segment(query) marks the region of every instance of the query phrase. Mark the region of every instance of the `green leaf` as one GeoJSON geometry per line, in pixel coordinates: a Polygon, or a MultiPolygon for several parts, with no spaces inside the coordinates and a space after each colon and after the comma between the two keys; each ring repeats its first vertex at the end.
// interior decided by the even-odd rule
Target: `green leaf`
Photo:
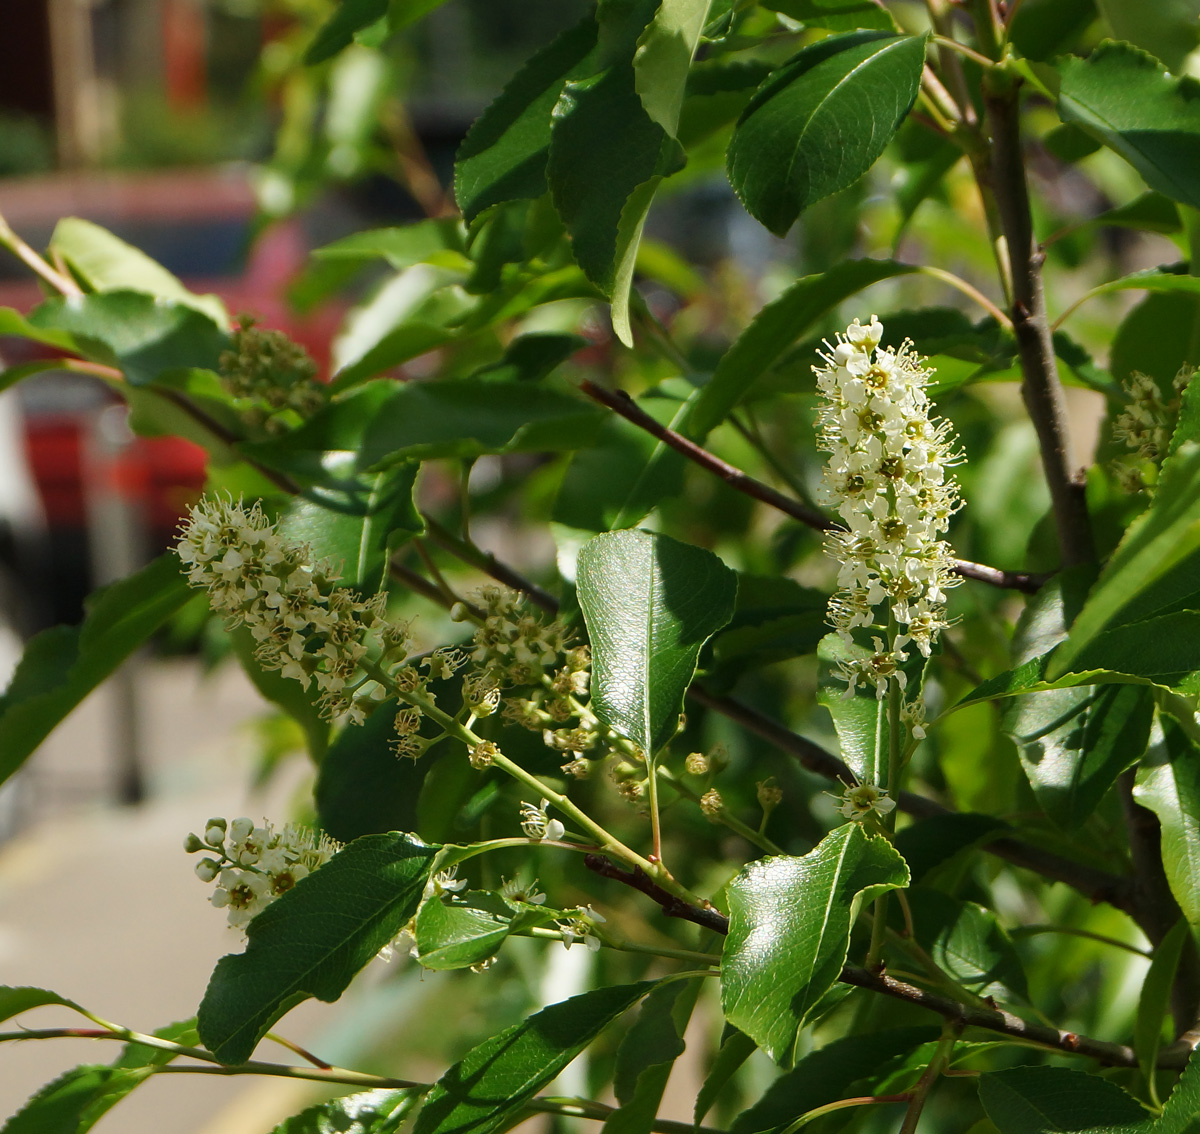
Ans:
{"type": "Polygon", "coordinates": [[[1027,1000],[1028,992],[1023,967],[1014,946],[993,912],[977,904],[960,900],[936,890],[916,886],[908,892],[916,939],[930,954],[941,969],[977,996],[1011,999],[1012,994],[1027,1000]]]}
{"type": "MultiPolygon", "coordinates": [[[[578,529],[599,532],[637,526],[661,502],[682,492],[685,460],[681,454],[625,419],[612,415],[599,430],[594,443],[574,453],[561,483],[552,514],[553,521],[578,529]]],[[[688,404],[667,399],[645,397],[638,406],[666,427],[677,429],[688,411],[688,404]]]]}
{"type": "Polygon", "coordinates": [[[102,1116],[153,1073],[151,1068],[119,1068],[103,1065],[81,1065],[67,1072],[42,1088],[0,1127],[0,1134],[80,1134],[91,1129],[102,1116]]]}
{"type": "Polygon", "coordinates": [[[854,1082],[871,1074],[887,1061],[906,1054],[938,1038],[940,1031],[936,1026],[918,1026],[880,1030],[865,1034],[848,1036],[831,1042],[799,1059],[793,1069],[774,1081],[760,1100],[734,1119],[731,1134],[756,1134],[781,1131],[802,1115],[818,1107],[841,1099],[854,1082]]]}
{"type": "Polygon", "coordinates": [[[122,369],[131,385],[147,385],[166,371],[194,368],[215,370],[221,354],[229,346],[228,336],[207,315],[174,300],[159,299],[142,292],[125,290],[47,299],[30,313],[29,321],[33,326],[70,334],[87,358],[122,369]]]}
{"type": "Polygon", "coordinates": [[[462,1060],[450,1068],[431,1089],[417,1117],[413,1134],[489,1134],[509,1128],[528,1102],[542,1088],[550,1082],[614,1020],[656,986],[653,981],[611,986],[581,994],[546,1008],[473,1048],[462,1060]]]}
{"type": "Polygon", "coordinates": [[[893,32],[898,30],[890,14],[872,0],[770,0],[763,3],[763,7],[780,12],[811,27],[825,28],[834,31],[847,31],[861,29],[869,29],[893,32]]]}
{"type": "Polygon", "coordinates": [[[1085,59],[1073,56],[1062,57],[1056,64],[1061,79],[1057,109],[1065,122],[1078,122],[1131,164],[1151,188],[1179,202],[1200,208],[1200,83],[1188,76],[1172,77],[1154,57],[1127,43],[1105,41],[1085,59]]]}
{"type": "Polygon", "coordinates": [[[550,451],[583,447],[593,439],[605,414],[575,396],[529,383],[509,383],[473,377],[439,381],[406,383],[378,406],[373,419],[367,426],[358,455],[359,468],[388,467],[401,462],[451,456],[469,458],[488,453],[550,451]]]}
{"type": "Polygon", "coordinates": [[[1117,39],[1126,41],[1149,52],[1163,62],[1170,71],[1178,73],[1187,55],[1200,44],[1200,4],[1195,0],[1163,0],[1153,5],[1144,5],[1135,0],[1098,0],[1099,7],[1117,39]]]}
{"type": "Polygon", "coordinates": [[[464,217],[469,223],[490,206],[517,199],[534,199],[547,192],[546,167],[551,138],[551,115],[567,80],[592,74],[598,30],[595,20],[588,17],[531,58],[469,130],[457,154],[455,170],[455,196],[464,217]]]}
{"type": "Polygon", "coordinates": [[[1072,626],[1067,640],[1057,648],[1045,675],[1050,681],[1087,663],[1088,648],[1103,631],[1143,621],[1168,609],[1185,596],[1200,592],[1200,444],[1184,445],[1164,463],[1161,479],[1150,507],[1127,530],[1072,626]]]}
{"type": "Polygon", "coordinates": [[[896,834],[894,845],[909,867],[912,882],[914,886],[933,870],[962,851],[980,844],[1008,830],[1008,824],[991,816],[972,813],[948,812],[917,821],[896,834]]]}
{"type": "Polygon", "coordinates": [[[702,390],[688,421],[687,432],[690,437],[701,439],[721,422],[740,402],[757,378],[763,375],[815,322],[845,299],[874,283],[914,272],[915,267],[888,260],[845,261],[824,273],[804,277],[792,284],[775,300],[763,308],[720,360],[711,380],[702,390]]]}
{"type": "Polygon", "coordinates": [[[889,746],[889,730],[886,699],[877,697],[874,688],[857,685],[853,696],[847,696],[848,682],[838,676],[837,662],[869,656],[869,650],[856,644],[848,645],[836,633],[827,633],[821,638],[818,648],[819,672],[817,701],[828,710],[838,737],[842,759],[861,782],[879,783],[885,768],[889,746]]]}
{"type": "Polygon", "coordinates": [[[388,12],[388,0],[340,0],[339,6],[333,14],[320,28],[304,55],[304,64],[314,65],[329,59],[354,42],[355,34],[384,18],[388,12]]]}
{"type": "Polygon", "coordinates": [[[367,261],[373,259],[385,259],[394,269],[401,270],[419,263],[431,263],[440,267],[463,268],[466,255],[466,229],[458,218],[439,218],[426,220],[405,226],[361,231],[312,251],[316,260],[341,261],[367,261]]]}
{"type": "Polygon", "coordinates": [[[739,120],[727,156],[728,179],[749,212],[775,234],[783,236],[802,212],[818,201],[856,182],[876,161],[916,100],[924,61],[926,38],[861,31],[831,36],[805,48],[775,72],[756,93],[739,120]]]}
{"type": "Polygon", "coordinates": [[[174,555],[167,552],[138,573],[93,593],[87,602],[85,619],[79,626],[58,626],[37,635],[29,642],[7,689],[0,698],[0,783],[12,775],[61,720],[192,596],[174,555]]]}
{"type": "Polygon", "coordinates": [[[757,1048],[755,1042],[737,1029],[726,1025],[726,1034],[697,1096],[694,1107],[693,1122],[698,1127],[712,1108],[724,1087],[757,1048]]]}
{"type": "Polygon", "coordinates": [[[439,848],[422,843],[411,836],[396,833],[358,838],[256,916],[249,924],[245,953],[228,955],[218,962],[198,1012],[200,1040],[225,1064],[245,1062],[271,1025],[298,1003],[312,997],[328,1002],[338,999],[356,973],[399,933],[417,909],[439,848]]]}
{"type": "Polygon", "coordinates": [[[547,377],[560,365],[587,344],[585,340],[576,335],[532,332],[520,335],[509,342],[501,359],[477,371],[472,376],[494,382],[538,382],[547,377]]]}
{"type": "Polygon", "coordinates": [[[748,865],[729,886],[730,924],[722,961],[722,1003],[726,1018],[784,1066],[793,1062],[797,1037],[823,996],[838,979],[847,954],[851,927],[861,905],[886,891],[908,885],[909,875],[904,861],[885,838],[867,836],[859,824],[847,824],[829,833],[815,849],[803,857],[769,857],[748,865]]]}
{"type": "Polygon", "coordinates": [[[1161,849],[1163,865],[1170,888],[1188,921],[1194,925],[1200,925],[1200,763],[1196,748],[1176,723],[1165,716],[1159,718],[1163,737],[1151,746],[1150,753],[1137,774],[1134,797],[1143,806],[1155,813],[1161,825],[1161,849]]]}
{"type": "Polygon", "coordinates": [[[1169,1014],[1172,990],[1182,951],[1191,930],[1187,920],[1181,918],[1156,946],[1150,968],[1145,976],[1139,998],[1133,1044],[1142,1073],[1152,1093],[1157,1093],[1154,1084],[1156,1063],[1164,1026],[1169,1014]]]}
{"type": "Polygon", "coordinates": [[[1071,47],[1096,19],[1095,0],[1026,0],[1019,8],[1014,9],[1010,37],[1022,56],[1032,60],[1049,60],[1071,47]]]}
{"type": "Polygon", "coordinates": [[[614,1090],[620,1105],[604,1122],[601,1134],[649,1134],[656,1117],[675,1062],[685,1049],[683,1038],[700,992],[701,980],[675,981],[659,986],[644,1000],[637,1019],[626,1034],[617,1050],[614,1090]]]}
{"type": "Polygon", "coordinates": [[[486,961],[495,955],[512,930],[514,917],[514,909],[497,895],[486,892],[471,892],[460,897],[452,894],[428,900],[421,906],[416,919],[416,944],[419,964],[431,970],[440,971],[468,968],[486,961]]]}
{"type": "Polygon", "coordinates": [[[733,613],[737,585],[736,574],[709,551],[640,529],[600,534],[586,543],[578,556],[577,588],[592,647],[592,709],[603,723],[639,746],[651,758],[675,735],[684,695],[694,675],[700,648],[710,636],[728,622],[733,613]]]}
{"type": "Polygon", "coordinates": [[[613,328],[624,345],[632,346],[628,306],[638,246],[645,219],[659,182],[683,166],[684,156],[680,145],[646,113],[636,89],[633,63],[621,62],[586,78],[566,81],[554,110],[546,175],[554,204],[571,238],[573,255],[589,280],[612,298],[613,328]]]}
{"type": "Polygon", "coordinates": [[[79,351],[78,346],[72,336],[64,330],[38,326],[32,323],[23,315],[11,308],[0,306],[0,335],[9,335],[22,337],[67,351],[79,351]]]}
{"type": "Polygon", "coordinates": [[[738,600],[733,620],[714,640],[712,669],[719,675],[739,676],[747,670],[814,653],[828,632],[826,619],[828,596],[814,589],[804,587],[785,577],[741,575],[739,579],[738,600]]]}
{"type": "Polygon", "coordinates": [[[388,17],[388,26],[390,31],[394,32],[402,29],[419,20],[440,6],[446,0],[389,0],[388,17]]]}
{"type": "Polygon", "coordinates": [[[144,253],[93,222],[77,217],[65,217],[57,223],[49,245],[50,251],[60,256],[89,290],[95,292],[134,291],[189,307],[205,315],[224,332],[230,327],[228,315],[221,300],[215,295],[198,296],[188,290],[178,278],[144,253]]]}
{"type": "Polygon", "coordinates": [[[326,471],[338,481],[338,489],[317,488],[310,495],[294,497],[281,515],[279,531],[290,540],[311,544],[316,559],[330,559],[341,573],[341,583],[371,595],[381,589],[387,572],[388,543],[394,533],[420,534],[425,527],[412,499],[419,464],[402,464],[382,473],[355,475],[356,456],[352,453],[329,453],[324,463],[326,471]]]}
{"type": "Polygon", "coordinates": [[[1148,1131],[1147,1111],[1116,1084],[1090,1074],[1056,1067],[1018,1067],[984,1074],[979,1077],[979,1099],[986,1113],[1002,1134],[1065,1134],[1069,1132],[1101,1134],[1128,1126],[1148,1131]]]}
{"type": "Polygon", "coordinates": [[[82,1014],[86,1014],[81,1006],[74,1001],[67,999],[52,991],[30,986],[0,986],[0,1022],[6,1021],[17,1015],[38,1007],[51,1005],[67,1007],[82,1014]]]}
{"type": "Polygon", "coordinates": [[[377,1088],[336,1099],[310,1107],[300,1113],[285,1120],[273,1129],[272,1134],[396,1134],[409,1116],[420,1098],[420,1092],[412,1089],[377,1088]]]}
{"type": "Polygon", "coordinates": [[[417,798],[428,768],[417,761],[397,758],[392,748],[395,735],[393,728],[398,702],[392,698],[379,705],[362,725],[346,725],[321,760],[314,790],[314,801],[321,827],[338,841],[349,842],[361,836],[415,828],[417,798]]]}
{"type": "Polygon", "coordinates": [[[633,58],[635,88],[647,115],[670,135],[676,136],[692,59],[708,14],[711,0],[663,0],[640,38],[633,58]]]}

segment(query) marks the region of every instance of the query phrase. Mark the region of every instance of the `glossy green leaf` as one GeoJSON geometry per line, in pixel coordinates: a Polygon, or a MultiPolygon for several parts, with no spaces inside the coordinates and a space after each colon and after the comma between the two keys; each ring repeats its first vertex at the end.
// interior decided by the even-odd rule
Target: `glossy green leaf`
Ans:
{"type": "Polygon", "coordinates": [[[694,675],[700,647],[732,617],[736,595],[736,574],[711,552],[664,536],[635,529],[597,535],[579,553],[577,586],[593,652],[591,710],[610,728],[635,743],[651,758],[675,735],[684,695],[694,675]]]}
{"type": "Polygon", "coordinates": [[[313,257],[318,260],[337,261],[366,261],[382,258],[398,271],[422,262],[445,267],[463,267],[466,254],[466,229],[458,218],[438,218],[425,220],[406,226],[361,231],[314,250],[313,257]]]}
{"type": "Polygon", "coordinates": [[[786,577],[752,576],[740,574],[738,599],[733,620],[714,640],[712,668],[717,675],[744,673],[749,669],[815,653],[828,632],[827,615],[828,596],[815,589],[803,587],[786,577]]]}
{"type": "MultiPolygon", "coordinates": [[[[791,285],[775,300],[763,308],[721,359],[711,380],[702,390],[689,420],[686,432],[693,438],[702,439],[736,407],[752,386],[819,318],[850,296],[877,282],[916,271],[915,267],[888,260],[845,261],[824,273],[804,277],[791,285]]],[[[819,362],[814,353],[811,363],[819,362]]]]}
{"type": "Polygon", "coordinates": [[[1200,83],[1189,76],[1171,76],[1154,57],[1128,43],[1105,41],[1085,59],[1068,55],[1056,63],[1061,79],[1058,108],[1063,121],[1078,122],[1130,163],[1150,187],[1176,201],[1200,207],[1200,83]]]}
{"type": "Polygon", "coordinates": [[[422,843],[410,836],[395,833],[359,838],[259,913],[248,926],[246,952],[228,955],[218,962],[198,1012],[200,1040],[225,1064],[243,1063],[272,1024],[298,1003],[311,997],[329,1002],[338,999],[356,973],[390,942],[416,912],[439,848],[422,843]]]}
{"type": "Polygon", "coordinates": [[[659,986],[643,1002],[637,1018],[623,1039],[617,1051],[614,1090],[620,1106],[604,1122],[601,1134],[649,1134],[657,1114],[675,1062],[685,1049],[683,1038],[701,989],[701,979],[685,982],[675,981],[659,986]]]}
{"type": "Polygon", "coordinates": [[[205,315],[222,330],[229,330],[229,318],[221,300],[215,295],[198,296],[188,290],[177,277],[144,253],[93,222],[77,217],[65,217],[58,222],[50,241],[50,251],[63,259],[88,290],[96,292],[134,291],[189,307],[205,315]]]}
{"type": "Polygon", "coordinates": [[[1134,796],[1141,805],[1154,812],[1160,821],[1162,862],[1171,890],[1189,922],[1200,926],[1200,764],[1195,747],[1176,723],[1165,717],[1160,717],[1163,737],[1151,746],[1150,752],[1137,774],[1134,796]]]}
{"type": "Polygon", "coordinates": [[[58,626],[36,635],[28,644],[7,689],[0,698],[0,783],[12,775],[61,720],[173,615],[192,596],[174,555],[168,552],[134,575],[95,592],[88,601],[84,621],[79,626],[58,626]]]}
{"type": "Polygon", "coordinates": [[[1025,772],[1042,808],[1053,821],[1063,828],[1077,827],[1088,818],[1120,773],[1137,762],[1147,747],[1153,713],[1153,697],[1146,687],[1133,685],[1106,685],[1047,691],[1018,698],[1003,718],[1003,729],[1016,743],[1025,772]]]}
{"type": "Polygon", "coordinates": [[[874,687],[857,685],[853,696],[847,696],[849,682],[840,676],[837,662],[869,656],[869,650],[856,644],[847,645],[837,634],[827,633],[821,639],[818,647],[819,675],[818,701],[830,714],[838,737],[841,757],[861,782],[879,783],[885,770],[889,748],[889,730],[886,699],[877,697],[874,687]]]}
{"type": "Polygon", "coordinates": [[[1126,1129],[1150,1131],[1147,1112],[1135,1099],[1115,1084],[1091,1074],[1059,1067],[1036,1067],[1030,1066],[985,1073],[979,1077],[979,1099],[986,1113],[1002,1134],[1065,1134],[1072,1131],[1081,1134],[1115,1134],[1126,1129]]]}
{"type": "Polygon", "coordinates": [[[867,836],[859,824],[847,824],[829,833],[815,849],[803,857],[769,857],[748,865],[728,887],[730,923],[722,960],[722,1004],[727,1020],[754,1040],[777,1061],[785,1066],[793,1062],[797,1037],[823,996],[837,980],[846,959],[851,927],[861,905],[888,890],[906,886],[910,878],[904,861],[885,838],[867,836]]]}
{"type": "Polygon", "coordinates": [[[975,903],[960,900],[936,890],[918,887],[907,891],[917,941],[927,950],[941,969],[977,996],[1011,999],[1014,994],[1024,1000],[1028,995],[1025,974],[1019,957],[1010,939],[993,912],[975,903]]]}
{"type": "Polygon", "coordinates": [[[538,198],[547,191],[546,166],[551,140],[551,115],[567,80],[591,74],[598,30],[595,20],[589,17],[557,38],[554,42],[531,58],[469,130],[457,154],[455,170],[455,197],[466,221],[471,222],[486,208],[506,201],[538,198]]]}
{"type": "MultiPolygon", "coordinates": [[[[1161,480],[1149,509],[1128,528],[1074,623],[1066,641],[1056,649],[1046,675],[1051,680],[1092,663],[1097,651],[1089,648],[1104,631],[1147,620],[1178,603],[1181,598],[1200,591],[1200,445],[1185,445],[1164,463],[1161,480]]],[[[1146,638],[1146,648],[1166,647],[1174,643],[1146,638]]],[[[1143,669],[1121,668],[1128,673],[1143,673],[1143,669]]]]}
{"type": "Polygon", "coordinates": [[[494,956],[512,930],[515,912],[512,906],[497,895],[481,891],[461,895],[451,894],[426,901],[419,911],[415,922],[417,959],[423,967],[436,971],[463,969],[485,962],[494,956]]]}
{"type": "Polygon", "coordinates": [[[30,322],[26,317],[12,308],[0,307],[0,335],[10,335],[25,338],[64,350],[73,352],[79,349],[73,337],[67,331],[49,327],[42,327],[30,322]]]}
{"type": "Polygon", "coordinates": [[[206,315],[175,300],[159,299],[142,292],[126,290],[48,299],[31,312],[29,320],[34,326],[69,334],[87,358],[122,369],[132,385],[147,385],[164,372],[194,368],[216,370],[221,353],[229,347],[228,336],[206,315]]]}
{"type": "Polygon", "coordinates": [[[757,1044],[749,1037],[727,1024],[721,1045],[710,1067],[696,1099],[693,1116],[694,1124],[699,1126],[715,1104],[721,1092],[737,1072],[757,1049],[757,1044]]]}
{"type": "Polygon", "coordinates": [[[310,1107],[300,1113],[285,1120],[274,1128],[270,1134],[396,1134],[421,1098],[421,1092],[409,1089],[377,1088],[336,1099],[310,1107]]]}
{"type": "Polygon", "coordinates": [[[548,1007],[476,1046],[442,1076],[430,1091],[416,1121],[413,1134],[491,1134],[508,1128],[533,1096],[556,1077],[606,1027],[656,986],[649,981],[635,984],[610,986],[581,994],[548,1007]]]}
{"type": "Polygon", "coordinates": [[[633,58],[635,88],[647,115],[671,136],[676,135],[690,67],[701,32],[707,20],[711,0],[663,0],[640,38],[633,58]]]}
{"type": "Polygon", "coordinates": [[[1170,1016],[1172,991],[1182,951],[1191,931],[1187,919],[1180,919],[1156,946],[1150,967],[1144,979],[1138,1005],[1133,1044],[1142,1073],[1148,1083],[1152,1081],[1164,1026],[1170,1016]]]}
{"type": "Polygon", "coordinates": [[[875,31],[857,31],[829,37],[807,47],[774,72],[755,95],[738,122],[727,156],[728,179],[749,212],[778,236],[787,232],[800,213],[816,202],[854,183],[871,167],[906,116],[917,95],[925,54],[925,37],[897,36],[875,31]]]}
{"type": "Polygon", "coordinates": [[[854,1082],[874,1072],[886,1061],[908,1053],[937,1038],[940,1031],[935,1025],[886,1029],[840,1038],[800,1058],[792,1070],[775,1080],[758,1102],[737,1116],[733,1123],[732,1134],[756,1134],[782,1131],[807,1112],[842,1098],[854,1082]]]}
{"type": "Polygon", "coordinates": [[[323,465],[338,487],[313,489],[309,495],[293,498],[281,515],[279,531],[289,539],[310,544],[317,559],[329,559],[340,573],[341,583],[371,595],[381,589],[386,575],[388,546],[395,533],[420,534],[425,527],[412,499],[419,464],[401,464],[382,473],[355,474],[355,453],[328,453],[323,465]]]}
{"type": "Polygon", "coordinates": [[[407,382],[379,405],[372,421],[368,424],[358,455],[359,468],[389,467],[402,462],[449,456],[468,458],[490,453],[568,450],[584,446],[594,438],[604,414],[578,397],[530,383],[493,382],[475,377],[431,382],[407,382]]]}
{"type": "Polygon", "coordinates": [[[613,327],[622,343],[633,345],[629,319],[629,296],[642,228],[659,181],[682,167],[684,158],[680,145],[648,115],[636,90],[633,63],[619,62],[594,75],[566,82],[553,112],[551,139],[546,173],[555,207],[571,237],[573,255],[587,277],[612,299],[613,327]]]}
{"type": "Polygon", "coordinates": [[[304,62],[309,65],[324,62],[354,42],[355,35],[383,18],[388,13],[388,0],[340,0],[338,7],[320,29],[304,55],[304,62]]]}
{"type": "Polygon", "coordinates": [[[429,767],[420,762],[396,757],[392,744],[396,737],[393,726],[398,703],[393,699],[380,704],[363,724],[344,727],[320,762],[314,793],[314,800],[321,827],[337,840],[347,842],[364,835],[414,829],[417,825],[416,809],[418,794],[429,767]]]}

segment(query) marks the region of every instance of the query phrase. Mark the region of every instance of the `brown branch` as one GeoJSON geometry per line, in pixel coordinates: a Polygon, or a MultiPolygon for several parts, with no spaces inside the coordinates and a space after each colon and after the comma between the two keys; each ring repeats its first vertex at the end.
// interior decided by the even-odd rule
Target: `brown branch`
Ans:
{"type": "Polygon", "coordinates": [[[1006,72],[991,71],[984,76],[984,102],[992,139],[991,164],[976,167],[977,174],[987,178],[1007,250],[1011,281],[1011,316],[1023,375],[1022,394],[1037,435],[1064,565],[1070,566],[1095,560],[1095,551],[1085,497],[1085,480],[1072,451],[1064,397],[1046,311],[1042,275],[1044,251],[1036,245],[1021,145],[1019,82],[1006,72]]]}
{"type": "MultiPolygon", "coordinates": [[[[759,481],[678,433],[660,424],[638,407],[631,397],[622,391],[609,391],[585,379],[579,386],[584,393],[677,451],[694,463],[720,478],[737,491],[758,500],[815,530],[823,532],[840,529],[841,525],[830,519],[814,508],[759,481]]],[[[1036,593],[1047,576],[1005,571],[986,565],[964,560],[955,560],[953,569],[958,575],[1000,587],[1018,590],[1028,594],[1036,593]]]]}
{"type": "MultiPolygon", "coordinates": [[[[1137,1057],[1131,1047],[1028,1022],[1002,1009],[977,1007],[959,1002],[900,980],[855,966],[845,965],[838,976],[840,981],[931,1010],[957,1026],[980,1028],[1060,1051],[1091,1057],[1108,1066],[1138,1067],[1137,1057]]],[[[729,920],[713,907],[703,908],[692,906],[665,891],[639,870],[627,871],[600,855],[588,854],[583,861],[590,871],[640,891],[660,906],[668,917],[681,918],[723,935],[728,934],[729,920]]],[[[1182,1069],[1190,1054],[1190,1048],[1178,1043],[1160,1053],[1158,1067],[1182,1069]]]]}

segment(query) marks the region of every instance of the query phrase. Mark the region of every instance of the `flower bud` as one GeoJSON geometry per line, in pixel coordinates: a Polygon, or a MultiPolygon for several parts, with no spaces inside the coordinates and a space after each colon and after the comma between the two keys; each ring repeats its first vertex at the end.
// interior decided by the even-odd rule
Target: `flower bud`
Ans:
{"type": "Polygon", "coordinates": [[[218,847],[223,846],[227,827],[226,819],[220,817],[209,819],[206,825],[204,839],[209,846],[218,847]]]}
{"type": "Polygon", "coordinates": [[[724,809],[724,803],[721,794],[715,789],[710,789],[701,797],[700,804],[701,810],[710,820],[714,820],[724,809]]]}
{"type": "Polygon", "coordinates": [[[709,770],[709,766],[708,761],[702,752],[693,752],[686,757],[685,764],[685,769],[690,775],[702,776],[707,774],[709,770]]]}
{"type": "Polygon", "coordinates": [[[211,858],[205,857],[197,862],[195,868],[195,872],[202,882],[209,883],[215,880],[221,871],[221,865],[211,858]]]}
{"type": "Polygon", "coordinates": [[[782,789],[775,784],[773,779],[769,778],[757,783],[757,799],[764,812],[768,814],[780,803],[783,797],[782,789]]]}
{"type": "Polygon", "coordinates": [[[183,844],[185,852],[192,853],[204,849],[205,845],[195,833],[189,833],[186,837],[183,844]]]}

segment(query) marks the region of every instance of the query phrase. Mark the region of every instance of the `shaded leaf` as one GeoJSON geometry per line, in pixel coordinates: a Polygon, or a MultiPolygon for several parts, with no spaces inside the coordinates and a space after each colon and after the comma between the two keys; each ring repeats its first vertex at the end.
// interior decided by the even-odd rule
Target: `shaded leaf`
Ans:
{"type": "Polygon", "coordinates": [[[972,813],[948,812],[917,821],[896,834],[894,845],[909,867],[912,882],[914,886],[934,869],[965,849],[978,845],[1009,830],[1008,824],[991,816],[972,813]]]}
{"type": "Polygon", "coordinates": [[[630,985],[611,986],[587,992],[548,1007],[473,1048],[463,1059],[448,1070],[431,1089],[417,1118],[413,1134],[487,1134],[508,1128],[539,1089],[552,1081],[603,1029],[656,986],[648,981],[630,985]]]}
{"type": "Polygon", "coordinates": [[[1056,63],[1061,79],[1057,109],[1065,122],[1078,122],[1131,164],[1151,188],[1179,202],[1200,208],[1200,83],[1188,76],[1172,77],[1154,57],[1128,43],[1105,41],[1086,58],[1067,56],[1056,63]]]}
{"type": "Polygon", "coordinates": [[[312,254],[315,259],[331,261],[385,259],[394,269],[401,270],[419,263],[430,263],[445,267],[463,267],[466,254],[466,230],[458,218],[438,218],[421,221],[405,226],[361,231],[314,250],[312,254]]]}
{"type": "Polygon", "coordinates": [[[577,587],[592,647],[592,709],[602,722],[639,746],[651,758],[676,732],[684,694],[694,675],[699,651],[704,642],[732,616],[736,594],[736,574],[709,551],[660,535],[634,529],[597,535],[579,553],[577,587]]]}
{"type": "Polygon", "coordinates": [[[808,206],[856,182],[874,163],[911,108],[918,91],[925,53],[925,37],[897,36],[872,30],[833,35],[805,48],[772,74],[755,95],[739,120],[727,156],[728,179],[749,212],[774,233],[782,236],[808,206]]]}
{"type": "MultiPolygon", "coordinates": [[[[1156,946],[1150,967],[1143,981],[1136,1018],[1133,1044],[1143,1076],[1149,1084],[1153,1079],[1164,1025],[1168,1018],[1173,987],[1182,951],[1190,933],[1188,921],[1182,917],[1156,946]]],[[[1176,1031],[1183,1031],[1182,1025],[1176,1031]]]]}
{"type": "Polygon", "coordinates": [[[224,1063],[244,1063],[271,1025],[294,1006],[311,997],[330,1002],[338,998],[357,972],[394,938],[416,911],[439,849],[402,834],[368,835],[348,845],[256,916],[248,926],[246,952],[224,956],[217,964],[198,1012],[200,1040],[224,1063]]]}
{"type": "Polygon", "coordinates": [[[426,901],[419,911],[415,922],[417,959],[423,967],[436,971],[462,969],[485,962],[495,955],[513,928],[514,908],[498,896],[485,892],[473,892],[461,896],[451,895],[426,901]]]}
{"type": "Polygon", "coordinates": [[[693,1113],[694,1124],[699,1126],[712,1108],[724,1087],[757,1048],[757,1044],[742,1032],[726,1024],[726,1034],[697,1096],[693,1113]]]}
{"type": "Polygon", "coordinates": [[[79,626],[56,626],[31,638],[0,702],[0,783],[9,778],[58,723],[192,596],[174,555],[168,552],[132,576],[94,592],[87,601],[85,619],[79,626]]]}
{"type": "Polygon", "coordinates": [[[396,1134],[420,1099],[420,1092],[415,1090],[379,1088],[346,1096],[313,1106],[285,1120],[273,1129],[272,1134],[396,1134]]]}
{"type": "Polygon", "coordinates": [[[0,1022],[4,1022],[22,1013],[38,1007],[47,1006],[63,1006],[80,1013],[84,1012],[83,1008],[74,1001],[67,999],[52,991],[32,986],[0,986],[0,1022]]]}
{"type": "Polygon", "coordinates": [[[770,0],[762,6],[782,13],[811,27],[825,28],[834,31],[845,31],[861,29],[871,29],[893,32],[898,30],[890,14],[872,0],[770,0]]]}
{"type": "Polygon", "coordinates": [[[0,1134],[80,1134],[91,1129],[101,1117],[153,1073],[151,1068],[119,1068],[103,1065],[82,1065],[67,1072],[42,1088],[0,1127],[0,1134]]]}
{"type": "Polygon", "coordinates": [[[904,861],[885,838],[867,836],[858,823],[835,828],[812,852],[802,857],[771,857],[749,864],[729,886],[730,923],[722,960],[722,1006],[729,1022],[751,1037],[780,1064],[792,1063],[797,1037],[825,993],[836,982],[846,958],[851,926],[862,904],[888,890],[908,885],[909,875],[904,861]]]}
{"type": "Polygon", "coordinates": [[[886,766],[890,732],[887,715],[886,699],[877,696],[874,687],[858,684],[853,695],[847,697],[848,681],[840,676],[838,662],[869,656],[871,651],[855,643],[847,645],[837,633],[827,633],[822,637],[818,649],[819,671],[818,703],[828,710],[838,737],[841,757],[860,782],[879,783],[886,766]]]}
{"type": "Polygon", "coordinates": [[[1118,1086],[1097,1076],[1057,1067],[1019,1067],[983,1074],[979,1078],[979,1099],[986,1113],[1002,1134],[1065,1134],[1069,1132],[1099,1134],[1127,1127],[1143,1130],[1149,1126],[1147,1113],[1137,1101],[1118,1086]]]}
{"type": "Polygon", "coordinates": [[[335,55],[353,42],[355,35],[383,18],[388,12],[388,0],[340,0],[339,5],[330,17],[319,29],[313,41],[305,52],[304,62],[309,65],[321,63],[335,55]]]}

